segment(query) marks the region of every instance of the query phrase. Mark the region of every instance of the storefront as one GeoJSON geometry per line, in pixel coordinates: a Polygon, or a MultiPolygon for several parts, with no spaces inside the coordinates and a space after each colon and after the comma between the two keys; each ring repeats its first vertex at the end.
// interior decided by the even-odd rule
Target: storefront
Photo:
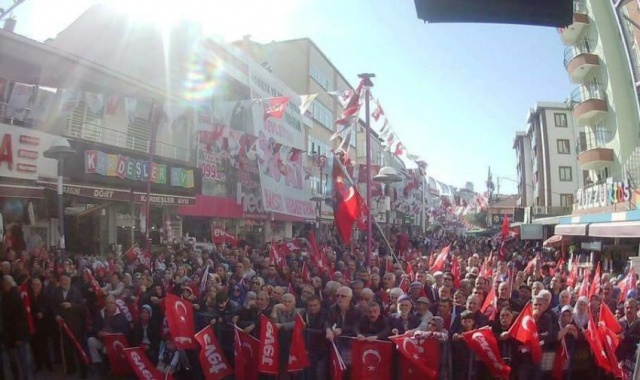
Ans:
{"type": "MultiPolygon", "coordinates": [[[[185,163],[172,162],[157,158],[149,165],[148,157],[112,147],[75,141],[71,143],[77,154],[65,163],[64,173],[65,217],[68,245],[68,249],[87,253],[126,250],[133,244],[144,240],[148,216],[152,243],[157,244],[182,237],[182,224],[177,212],[180,206],[195,204],[195,196],[200,190],[200,176],[199,171],[185,163]],[[150,215],[144,215],[147,202],[150,206],[150,215]],[[147,198],[147,187],[150,181],[150,194],[147,198]]],[[[50,204],[56,204],[55,196],[56,182],[42,179],[38,184],[48,190],[46,196],[50,204]]]]}

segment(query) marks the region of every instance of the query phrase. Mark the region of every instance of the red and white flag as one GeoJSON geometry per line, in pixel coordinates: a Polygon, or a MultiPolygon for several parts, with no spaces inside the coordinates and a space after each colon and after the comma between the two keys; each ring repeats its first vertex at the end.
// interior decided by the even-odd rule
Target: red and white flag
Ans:
{"type": "Polygon", "coordinates": [[[168,294],[165,299],[165,304],[166,316],[170,332],[178,349],[197,349],[197,344],[194,338],[195,333],[193,308],[191,303],[172,294],[168,294]]]}
{"type": "Polygon", "coordinates": [[[258,364],[259,341],[239,328],[235,328],[234,351],[234,363],[235,379],[253,380],[257,380],[259,376],[257,362],[258,364]]]}
{"type": "Polygon", "coordinates": [[[29,280],[23,282],[19,289],[22,302],[26,314],[27,322],[30,334],[33,335],[35,332],[35,328],[32,311],[31,306],[31,299],[29,295],[29,280]]]}
{"type": "Polygon", "coordinates": [[[433,264],[430,268],[430,272],[441,271],[445,269],[445,267],[446,261],[449,254],[450,253],[451,245],[450,245],[441,250],[441,251],[437,256],[434,263],[433,264]]]}
{"type": "Polygon", "coordinates": [[[330,358],[330,380],[342,380],[343,375],[346,370],[346,366],[334,342],[330,345],[332,345],[330,358]]]}
{"type": "Polygon", "coordinates": [[[600,290],[601,274],[601,269],[600,262],[598,262],[596,269],[594,274],[593,281],[589,290],[589,299],[593,294],[598,294],[600,290]]]}
{"type": "Polygon", "coordinates": [[[587,330],[584,335],[592,351],[596,364],[603,369],[608,372],[614,372],[604,347],[600,334],[596,325],[591,314],[590,316],[590,320],[588,324],[587,330]]]}
{"type": "Polygon", "coordinates": [[[74,347],[77,351],[86,366],[89,364],[89,358],[88,356],[80,344],[66,324],[63,320],[58,321],[58,322],[63,332],[72,343],[74,347]]]}
{"type": "Polygon", "coordinates": [[[621,326],[619,322],[605,302],[602,302],[600,306],[599,320],[599,325],[604,325],[608,329],[614,332],[616,335],[621,333],[623,331],[621,326]]]}
{"type": "Polygon", "coordinates": [[[393,347],[390,342],[378,341],[362,341],[354,340],[352,344],[352,368],[351,379],[387,380],[392,378],[392,353],[393,347]]]}
{"type": "Polygon", "coordinates": [[[133,371],[125,354],[123,349],[129,348],[129,344],[124,334],[118,333],[109,333],[103,335],[103,343],[106,350],[108,359],[110,364],[110,368],[112,373],[117,376],[125,376],[131,374],[133,371]]]}
{"type": "Polygon", "coordinates": [[[266,102],[264,110],[264,119],[265,121],[270,118],[282,119],[286,108],[289,101],[289,97],[284,96],[282,97],[278,97],[263,99],[264,102],[266,102]]]}
{"type": "Polygon", "coordinates": [[[397,349],[403,359],[406,359],[406,365],[401,366],[408,368],[404,377],[411,374],[430,379],[437,379],[440,361],[440,342],[432,338],[427,339],[414,337],[414,335],[404,334],[390,337],[390,340],[395,343],[397,349]]]}
{"type": "Polygon", "coordinates": [[[229,364],[223,352],[220,344],[214,334],[213,328],[209,325],[197,333],[195,337],[201,348],[199,355],[199,360],[206,380],[220,380],[232,374],[233,370],[229,364]]]}
{"type": "Polygon", "coordinates": [[[283,255],[281,253],[277,244],[276,245],[272,238],[269,255],[270,260],[270,264],[274,265],[279,268],[282,268],[284,261],[283,255]]]}
{"type": "Polygon", "coordinates": [[[93,291],[96,295],[97,297],[101,297],[105,295],[103,290],[99,285],[97,281],[89,268],[84,268],[84,272],[87,277],[93,291]]]}
{"type": "Polygon", "coordinates": [[[619,339],[617,335],[613,331],[602,325],[598,326],[598,330],[602,344],[604,347],[611,367],[611,371],[616,379],[622,379],[624,378],[622,370],[618,362],[616,355],[616,350],[619,343],[619,339]]]}
{"type": "Polygon", "coordinates": [[[634,267],[632,265],[626,277],[621,281],[619,285],[620,290],[619,301],[617,302],[621,303],[625,301],[627,297],[627,293],[631,290],[635,288],[636,279],[634,267]]]}
{"type": "Polygon", "coordinates": [[[552,370],[552,380],[560,380],[564,379],[564,371],[566,364],[568,360],[568,351],[567,351],[565,339],[563,338],[557,346],[556,353],[552,370]]]}
{"type": "Polygon", "coordinates": [[[269,318],[264,315],[260,315],[260,330],[259,351],[258,372],[268,374],[276,375],[279,373],[280,353],[278,330],[274,323],[269,318]]]}
{"type": "Polygon", "coordinates": [[[481,312],[491,320],[494,320],[496,312],[497,298],[495,292],[495,286],[491,286],[491,288],[484,301],[481,308],[481,312]]]}
{"type": "Polygon", "coordinates": [[[310,365],[308,354],[305,344],[304,337],[304,332],[305,324],[300,314],[296,314],[290,349],[287,371],[290,372],[296,372],[301,371],[310,365]]]}
{"type": "Polygon", "coordinates": [[[494,376],[498,378],[508,378],[511,370],[511,368],[505,364],[499,350],[497,341],[489,326],[468,332],[462,334],[463,339],[467,345],[483,362],[494,376]]]}
{"type": "Polygon", "coordinates": [[[154,366],[148,358],[141,347],[134,347],[132,348],[125,348],[124,353],[131,367],[139,379],[168,380],[172,380],[173,376],[169,373],[163,373],[154,366]]]}
{"type": "Polygon", "coordinates": [[[135,261],[137,258],[141,264],[150,269],[151,257],[151,253],[146,249],[142,250],[141,248],[135,245],[125,252],[124,256],[131,262],[135,261]]]}
{"type": "Polygon", "coordinates": [[[578,292],[578,296],[581,297],[588,297],[589,295],[589,288],[590,290],[589,283],[589,273],[585,271],[583,279],[580,287],[578,292]]]}
{"type": "Polygon", "coordinates": [[[509,330],[509,335],[524,344],[531,351],[531,359],[534,364],[539,364],[542,359],[542,350],[538,336],[537,326],[532,314],[532,306],[529,301],[509,330]]]}
{"type": "Polygon", "coordinates": [[[384,111],[380,104],[378,100],[375,101],[376,106],[371,115],[377,123],[381,116],[385,115],[384,111]]]}
{"type": "Polygon", "coordinates": [[[405,151],[404,146],[405,145],[401,142],[398,142],[398,143],[395,148],[394,152],[394,156],[398,157],[403,155],[405,151]]]}

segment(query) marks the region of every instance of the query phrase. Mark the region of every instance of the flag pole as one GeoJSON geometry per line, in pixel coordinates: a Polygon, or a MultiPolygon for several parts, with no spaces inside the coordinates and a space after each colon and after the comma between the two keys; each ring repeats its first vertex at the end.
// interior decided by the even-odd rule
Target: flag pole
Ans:
{"type": "Polygon", "coordinates": [[[357,76],[362,80],[364,85],[365,105],[365,138],[366,160],[366,205],[369,211],[367,214],[367,231],[365,263],[368,268],[371,261],[371,252],[373,245],[372,231],[371,200],[371,190],[372,186],[371,169],[371,146],[370,111],[370,89],[373,85],[370,79],[376,76],[372,73],[362,73],[357,76]]]}
{"type": "Polygon", "coordinates": [[[145,205],[145,240],[145,246],[150,253],[151,249],[150,226],[151,228],[150,203],[150,198],[152,179],[153,163],[156,147],[157,131],[159,126],[162,114],[162,105],[159,103],[155,103],[152,109],[151,124],[148,161],[148,173],[145,205]]]}

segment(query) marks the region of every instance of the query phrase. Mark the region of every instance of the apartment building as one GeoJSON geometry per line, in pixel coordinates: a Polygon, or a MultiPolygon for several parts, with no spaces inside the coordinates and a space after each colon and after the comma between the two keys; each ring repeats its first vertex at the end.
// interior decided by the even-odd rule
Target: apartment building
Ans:
{"type": "Polygon", "coordinates": [[[519,196],[518,205],[522,207],[532,207],[532,216],[569,214],[574,201],[574,195],[576,191],[583,183],[583,179],[586,174],[579,165],[577,157],[581,154],[584,143],[584,134],[580,132],[573,118],[571,109],[566,103],[538,102],[535,107],[530,110],[527,116],[527,130],[516,132],[513,147],[516,153],[518,161],[517,168],[519,196]]]}

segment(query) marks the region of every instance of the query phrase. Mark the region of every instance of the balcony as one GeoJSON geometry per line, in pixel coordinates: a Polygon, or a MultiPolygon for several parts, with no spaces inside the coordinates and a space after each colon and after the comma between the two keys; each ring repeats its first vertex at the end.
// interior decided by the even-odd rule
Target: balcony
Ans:
{"type": "Polygon", "coordinates": [[[608,112],[608,108],[604,89],[599,85],[591,84],[576,88],[571,94],[571,103],[573,106],[573,115],[579,126],[592,125],[604,118],[608,112]]]}
{"type": "Polygon", "coordinates": [[[564,63],[565,67],[568,72],[570,79],[573,83],[583,83],[590,78],[592,73],[596,71],[599,66],[599,57],[593,51],[591,47],[593,45],[587,40],[585,40],[577,46],[566,46],[564,53],[564,63]]]}
{"type": "Polygon", "coordinates": [[[582,36],[589,25],[589,19],[586,4],[584,0],[575,0],[574,4],[573,23],[565,28],[559,28],[558,31],[560,35],[562,43],[565,45],[569,45],[573,44],[582,36]]]}
{"type": "Polygon", "coordinates": [[[614,161],[614,153],[608,144],[612,137],[612,135],[609,131],[603,130],[596,130],[595,132],[586,134],[581,134],[582,136],[578,143],[577,149],[578,153],[578,160],[582,171],[583,170],[598,170],[614,161]]]}

